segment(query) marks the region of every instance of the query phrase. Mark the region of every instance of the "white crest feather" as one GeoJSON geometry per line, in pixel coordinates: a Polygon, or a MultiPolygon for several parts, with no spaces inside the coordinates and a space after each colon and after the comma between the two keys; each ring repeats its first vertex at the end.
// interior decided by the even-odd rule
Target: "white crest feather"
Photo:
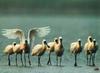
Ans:
{"type": "Polygon", "coordinates": [[[60,39],[62,39],[61,35],[59,38],[60,39]]]}
{"type": "Polygon", "coordinates": [[[78,39],[78,41],[81,41],[81,39],[78,39]]]}
{"type": "Polygon", "coordinates": [[[93,41],[96,41],[96,39],[93,39],[93,41]]]}
{"type": "Polygon", "coordinates": [[[43,39],[43,42],[47,41],[45,40],[47,39],[43,39]]]}

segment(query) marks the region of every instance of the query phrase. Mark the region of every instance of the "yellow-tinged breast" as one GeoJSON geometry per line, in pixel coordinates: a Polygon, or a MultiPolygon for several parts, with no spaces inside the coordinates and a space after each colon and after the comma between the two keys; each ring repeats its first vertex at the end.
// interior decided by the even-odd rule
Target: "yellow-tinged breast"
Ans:
{"type": "Polygon", "coordinates": [[[81,44],[80,46],[78,42],[73,42],[72,44],[71,42],[70,48],[70,52],[74,53],[78,52],[77,53],[80,51],[81,47],[81,44]]]}
{"type": "Polygon", "coordinates": [[[87,42],[84,47],[84,49],[85,51],[93,49],[94,44],[92,43],[94,42],[87,42]]]}
{"type": "Polygon", "coordinates": [[[21,49],[20,48],[20,44],[16,44],[13,49],[14,52],[16,53],[20,51],[21,49]]]}
{"type": "Polygon", "coordinates": [[[39,51],[41,51],[42,47],[42,46],[43,45],[39,44],[35,46],[34,47],[32,50],[32,56],[37,55],[38,55],[39,51]]]}
{"type": "Polygon", "coordinates": [[[4,51],[4,53],[9,54],[13,52],[13,46],[12,45],[8,45],[8,47],[7,45],[4,51]]]}
{"type": "Polygon", "coordinates": [[[51,47],[46,49],[48,50],[46,51],[53,51],[54,49],[55,42],[50,42],[47,44],[51,47]]]}

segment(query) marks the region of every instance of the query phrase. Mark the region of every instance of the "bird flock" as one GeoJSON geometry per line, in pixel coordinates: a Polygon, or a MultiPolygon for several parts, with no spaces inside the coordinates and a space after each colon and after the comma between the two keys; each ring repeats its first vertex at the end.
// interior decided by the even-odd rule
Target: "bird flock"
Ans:
{"type": "MultiPolygon", "coordinates": [[[[27,37],[25,36],[23,31],[20,29],[2,29],[2,35],[8,38],[9,39],[16,39],[18,38],[20,42],[19,43],[13,42],[13,43],[6,46],[4,50],[4,55],[5,53],[8,57],[8,63],[9,67],[11,65],[11,61],[10,56],[14,54],[15,54],[16,67],[17,65],[18,67],[17,59],[17,55],[20,54],[20,58],[22,65],[22,66],[26,66],[26,55],[29,55],[27,56],[28,58],[28,62],[31,67],[31,63],[30,56],[37,56],[38,58],[38,66],[41,66],[40,60],[44,53],[47,52],[48,52],[48,58],[47,65],[52,65],[51,60],[51,53],[54,52],[56,56],[56,64],[57,66],[61,66],[62,58],[62,57],[64,53],[63,38],[61,36],[54,38],[51,42],[47,42],[46,39],[43,39],[39,44],[35,45],[34,43],[35,37],[44,37],[50,33],[50,27],[48,26],[44,27],[36,28],[33,28],[28,31],[28,35],[27,37]],[[24,57],[24,63],[23,61],[22,57],[23,59],[24,57]]],[[[81,39],[79,39],[76,41],[71,43],[69,49],[70,49],[70,53],[72,53],[75,57],[75,61],[74,65],[76,68],[77,64],[77,55],[81,53],[83,49],[84,51],[86,56],[87,64],[87,65],[91,66],[95,66],[95,55],[98,49],[98,45],[96,41],[97,40],[92,37],[92,36],[88,36],[88,38],[83,48],[81,39]]]]}

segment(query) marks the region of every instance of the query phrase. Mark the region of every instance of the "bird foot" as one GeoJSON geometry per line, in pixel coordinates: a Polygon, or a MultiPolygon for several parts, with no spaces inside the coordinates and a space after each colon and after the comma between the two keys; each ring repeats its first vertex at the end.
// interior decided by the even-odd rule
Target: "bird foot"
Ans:
{"type": "Polygon", "coordinates": [[[38,67],[42,66],[40,65],[42,64],[38,64],[38,67]]]}
{"type": "Polygon", "coordinates": [[[8,63],[9,66],[12,64],[8,63]]]}
{"type": "Polygon", "coordinates": [[[18,64],[15,65],[18,66],[18,64]]]}
{"type": "Polygon", "coordinates": [[[94,66],[95,66],[95,64],[91,65],[94,66]]]}
{"type": "Polygon", "coordinates": [[[26,64],[23,66],[26,67],[26,64]]]}
{"type": "Polygon", "coordinates": [[[77,65],[75,62],[74,66],[76,67],[77,65]]]}
{"type": "Polygon", "coordinates": [[[47,64],[48,65],[52,65],[49,61],[47,64]]]}
{"type": "Polygon", "coordinates": [[[29,64],[31,67],[31,62],[29,60],[29,64]]]}
{"type": "Polygon", "coordinates": [[[55,65],[58,66],[58,64],[55,65]]]}

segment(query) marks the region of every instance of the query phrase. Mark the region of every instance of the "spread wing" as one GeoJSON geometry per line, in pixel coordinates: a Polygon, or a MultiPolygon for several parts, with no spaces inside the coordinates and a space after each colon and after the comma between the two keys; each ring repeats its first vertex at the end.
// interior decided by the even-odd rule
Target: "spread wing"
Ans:
{"type": "Polygon", "coordinates": [[[37,37],[45,37],[47,34],[48,36],[48,34],[50,31],[50,27],[48,26],[46,27],[34,28],[30,29],[28,33],[28,39],[30,43],[33,42],[34,42],[34,38],[37,37]]]}
{"type": "Polygon", "coordinates": [[[23,31],[20,29],[2,29],[2,35],[8,38],[9,39],[14,39],[19,38],[21,40],[19,41],[25,40],[25,37],[23,31]]]}
{"type": "Polygon", "coordinates": [[[46,27],[34,28],[30,29],[28,33],[28,37],[31,39],[32,39],[37,36],[41,37],[45,37],[47,34],[48,36],[48,34],[50,31],[50,27],[48,26],[46,27]]]}

